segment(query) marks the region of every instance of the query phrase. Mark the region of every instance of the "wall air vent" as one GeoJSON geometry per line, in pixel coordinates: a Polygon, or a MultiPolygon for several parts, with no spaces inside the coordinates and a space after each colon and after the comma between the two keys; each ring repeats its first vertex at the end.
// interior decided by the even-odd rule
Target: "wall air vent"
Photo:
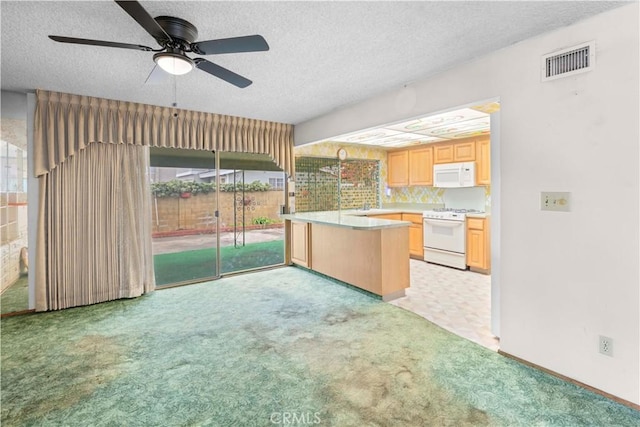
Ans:
{"type": "Polygon", "coordinates": [[[595,65],[595,41],[591,41],[580,45],[567,48],[547,54],[542,57],[542,82],[547,81],[580,73],[591,71],[595,65]]]}

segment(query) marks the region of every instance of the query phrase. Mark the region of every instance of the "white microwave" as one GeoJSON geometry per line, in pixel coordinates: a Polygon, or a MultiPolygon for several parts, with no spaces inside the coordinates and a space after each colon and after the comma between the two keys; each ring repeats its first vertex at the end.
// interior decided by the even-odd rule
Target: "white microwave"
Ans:
{"type": "Polygon", "coordinates": [[[462,162],[460,163],[436,164],[433,170],[433,187],[449,188],[470,187],[475,187],[475,162],[462,162]]]}

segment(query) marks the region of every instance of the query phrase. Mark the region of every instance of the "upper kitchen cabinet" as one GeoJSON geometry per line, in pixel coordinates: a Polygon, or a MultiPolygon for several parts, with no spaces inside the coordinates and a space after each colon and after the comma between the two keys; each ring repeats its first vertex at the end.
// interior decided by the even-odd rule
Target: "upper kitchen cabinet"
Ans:
{"type": "Polygon", "coordinates": [[[434,146],[434,163],[436,164],[458,162],[463,162],[474,161],[476,158],[476,153],[475,140],[466,140],[468,141],[442,144],[434,146]]]}
{"type": "Polygon", "coordinates": [[[409,150],[409,186],[429,186],[433,185],[433,147],[424,147],[415,149],[409,150]]]}
{"type": "Polygon", "coordinates": [[[388,168],[387,175],[388,175],[387,184],[390,187],[403,187],[409,185],[409,155],[408,150],[397,151],[389,152],[387,156],[387,163],[388,161],[387,170],[388,168]]]}
{"type": "Polygon", "coordinates": [[[420,148],[388,152],[388,187],[416,186],[420,185],[429,186],[433,184],[433,147],[424,147],[420,148]]]}
{"type": "Polygon", "coordinates": [[[489,185],[491,180],[490,150],[490,137],[476,140],[476,185],[489,185]]]}
{"type": "Polygon", "coordinates": [[[421,186],[433,186],[433,164],[439,164],[461,162],[476,162],[476,185],[490,185],[490,140],[488,136],[479,138],[461,140],[456,142],[445,142],[420,146],[413,148],[388,152],[387,156],[388,168],[388,179],[387,186],[392,187],[421,186]]]}
{"type": "Polygon", "coordinates": [[[438,145],[434,147],[434,164],[448,163],[452,163],[454,158],[453,153],[453,144],[447,144],[445,145],[438,145]]]}

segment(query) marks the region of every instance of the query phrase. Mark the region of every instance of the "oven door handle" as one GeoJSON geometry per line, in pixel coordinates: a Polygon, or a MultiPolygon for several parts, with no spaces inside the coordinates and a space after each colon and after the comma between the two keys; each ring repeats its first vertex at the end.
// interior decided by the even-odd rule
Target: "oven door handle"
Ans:
{"type": "Polygon", "coordinates": [[[424,219],[424,223],[426,224],[430,224],[445,227],[453,228],[465,225],[463,221],[446,220],[428,219],[424,219]]]}

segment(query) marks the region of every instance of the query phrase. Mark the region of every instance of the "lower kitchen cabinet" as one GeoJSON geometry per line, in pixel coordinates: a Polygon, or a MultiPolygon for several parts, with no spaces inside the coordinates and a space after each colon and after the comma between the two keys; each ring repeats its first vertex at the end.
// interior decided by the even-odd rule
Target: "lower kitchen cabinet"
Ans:
{"type": "Polygon", "coordinates": [[[405,295],[405,289],[410,286],[409,229],[408,223],[388,221],[372,221],[347,215],[334,215],[321,212],[283,215],[288,236],[289,259],[294,263],[377,295],[381,296],[383,301],[388,301],[405,295]]]}
{"type": "Polygon", "coordinates": [[[490,271],[490,230],[489,218],[471,218],[467,217],[467,265],[472,269],[476,269],[486,273],[490,271]]]}
{"type": "Polygon", "coordinates": [[[291,221],[290,231],[291,237],[291,259],[292,263],[309,268],[311,268],[310,248],[311,224],[307,222],[303,222],[291,221]]]}
{"type": "Polygon", "coordinates": [[[394,213],[392,214],[382,214],[366,215],[369,217],[373,217],[379,219],[384,219],[408,221],[412,223],[409,228],[409,250],[411,258],[424,259],[423,236],[423,218],[421,214],[405,213],[394,213]]]}
{"type": "Polygon", "coordinates": [[[423,218],[421,214],[403,213],[401,219],[405,221],[409,221],[412,223],[409,228],[409,251],[411,257],[419,259],[424,259],[423,236],[423,218]]]}

